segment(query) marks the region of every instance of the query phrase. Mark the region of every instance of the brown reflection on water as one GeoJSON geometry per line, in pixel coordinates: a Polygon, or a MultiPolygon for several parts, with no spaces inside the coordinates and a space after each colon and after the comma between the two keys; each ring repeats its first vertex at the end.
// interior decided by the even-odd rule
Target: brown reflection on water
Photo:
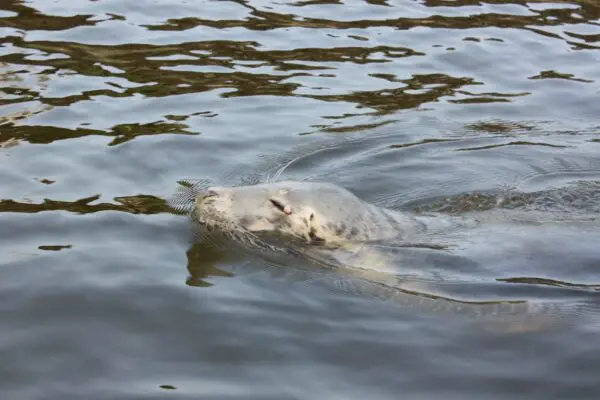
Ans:
{"type": "Polygon", "coordinates": [[[538,75],[530,77],[529,79],[537,80],[540,79],[562,79],[585,83],[591,83],[595,81],[591,80],[579,78],[575,78],[573,74],[562,73],[555,71],[550,70],[546,71],[541,71],[538,75]]]}
{"type": "Polygon", "coordinates": [[[15,16],[0,18],[0,27],[8,27],[23,30],[37,30],[41,29],[48,30],[65,30],[80,26],[91,25],[95,25],[97,21],[88,21],[93,15],[79,15],[66,17],[60,16],[53,16],[45,15],[33,8],[26,6],[22,0],[3,0],[0,9],[11,11],[19,15],[15,16]]]}
{"type": "Polygon", "coordinates": [[[41,245],[37,247],[39,248],[37,249],[48,251],[59,251],[63,250],[70,249],[74,246],[70,245],[41,245]]]}
{"type": "MultiPolygon", "coordinates": [[[[329,102],[350,102],[374,109],[376,114],[388,114],[402,109],[415,108],[425,103],[438,101],[441,96],[453,96],[461,86],[477,84],[472,78],[464,77],[459,78],[441,74],[415,75],[409,79],[399,79],[391,74],[372,74],[377,78],[403,85],[399,88],[354,92],[337,95],[296,94],[295,90],[304,85],[285,81],[291,78],[312,76],[308,70],[331,69],[330,63],[353,63],[358,64],[388,62],[394,58],[425,55],[405,47],[376,46],[372,48],[344,47],[329,49],[307,48],[284,51],[259,51],[254,42],[228,42],[220,41],[161,46],[135,45],[109,46],[96,46],[62,42],[28,42],[14,37],[11,42],[17,46],[52,53],[64,54],[67,58],[39,60],[30,60],[24,54],[16,53],[1,57],[0,60],[14,64],[50,67],[42,74],[50,76],[62,70],[74,71],[80,75],[124,78],[138,86],[122,88],[118,83],[108,82],[113,88],[87,91],[59,98],[46,96],[30,89],[12,89],[19,96],[10,102],[26,102],[34,100],[50,106],[67,106],[99,96],[120,98],[140,94],[147,97],[160,97],[203,92],[221,88],[230,90],[220,95],[225,98],[232,97],[267,95],[304,97],[329,102]],[[252,68],[268,66],[274,73],[236,72],[239,62],[261,62],[252,68]],[[204,72],[172,69],[178,67],[189,68],[216,67],[232,70],[228,72],[204,72]],[[163,59],[174,55],[185,55],[194,58],[182,60],[163,59]],[[321,66],[305,65],[301,62],[326,63],[321,66]],[[121,72],[109,72],[106,67],[114,68],[121,72]],[[370,58],[376,53],[386,58],[370,58]],[[211,56],[199,55],[198,52],[208,52],[211,56]],[[297,69],[302,72],[285,73],[297,69]]],[[[115,136],[112,145],[121,143],[143,135],[170,133],[194,134],[185,125],[158,121],[144,125],[136,124],[118,125],[107,131],[82,128],[72,129],[54,127],[18,126],[7,120],[1,135],[7,139],[13,137],[36,143],[47,143],[58,140],[91,135],[115,136]]],[[[336,79],[336,74],[317,74],[316,76],[336,79]]],[[[182,116],[174,119],[186,119],[182,116]]]]}
{"type": "Polygon", "coordinates": [[[166,201],[157,197],[148,195],[141,195],[117,197],[113,200],[118,204],[110,203],[89,204],[100,198],[100,195],[93,196],[73,201],[63,201],[46,199],[41,203],[20,202],[9,199],[0,200],[0,212],[23,213],[36,213],[48,211],[65,211],[80,214],[87,214],[105,211],[117,211],[135,214],[145,214],[147,215],[170,212],[175,212],[168,205],[166,201]]]}
{"type": "MultiPolygon", "coordinates": [[[[566,31],[561,34],[543,28],[564,25],[597,25],[600,18],[600,5],[592,0],[569,1],[490,1],[462,0],[453,2],[428,0],[421,4],[433,15],[426,17],[395,16],[398,9],[383,1],[366,2],[374,7],[389,6],[389,17],[382,19],[335,20],[307,17],[262,9],[242,0],[233,1],[249,12],[244,19],[208,19],[196,17],[172,18],[162,23],[143,26],[150,31],[181,31],[199,27],[215,28],[225,31],[231,28],[264,31],[290,27],[300,27],[321,30],[330,38],[340,37],[344,30],[359,29],[365,33],[344,35],[362,43],[356,46],[337,46],[326,39],[312,47],[269,49],[255,40],[210,40],[157,45],[132,43],[113,45],[86,44],[66,41],[27,40],[27,30],[57,31],[96,25],[108,20],[127,21],[127,17],[108,13],[101,18],[91,15],[57,16],[45,15],[20,1],[11,0],[3,3],[0,7],[18,15],[0,18],[0,26],[15,30],[2,39],[2,43],[23,50],[31,50],[39,57],[31,58],[29,51],[6,53],[0,56],[0,63],[13,69],[12,73],[0,75],[0,89],[10,97],[0,99],[0,105],[21,105],[27,108],[0,117],[0,142],[15,140],[43,143],[91,135],[115,137],[109,145],[117,145],[140,136],[163,134],[199,134],[182,122],[187,115],[167,116],[149,123],[117,124],[108,130],[29,125],[24,120],[51,107],[67,107],[99,97],[128,98],[137,95],[156,98],[220,90],[218,96],[222,98],[258,96],[298,97],[332,103],[344,102],[370,109],[366,114],[385,115],[442,101],[457,104],[508,103],[531,93],[525,91],[497,92],[473,92],[465,87],[487,84],[472,77],[443,72],[427,73],[411,72],[409,79],[382,72],[365,73],[365,77],[381,79],[383,83],[372,89],[336,90],[334,94],[322,94],[317,91],[328,87],[314,87],[310,82],[314,77],[323,85],[339,86],[348,77],[341,68],[348,65],[368,65],[392,63],[411,57],[420,62],[430,55],[410,47],[369,44],[374,37],[366,29],[386,27],[404,30],[419,27],[461,30],[477,28],[517,28],[555,39],[578,49],[594,49],[600,35],[566,31]],[[105,78],[105,87],[57,96],[50,95],[42,81],[67,75],[105,78]],[[500,10],[478,14],[473,8],[484,5],[496,7],[507,5],[522,6],[525,15],[502,14],[500,10]],[[35,88],[19,77],[35,75],[40,82],[35,88]],[[465,7],[464,15],[441,15],[451,8],[456,10],[465,7]],[[572,7],[552,8],[552,4],[564,4],[572,7]],[[45,56],[59,54],[60,58],[45,56]]],[[[532,79],[559,79],[589,84],[595,81],[564,72],[545,70],[528,77],[532,79]]],[[[311,0],[284,4],[303,12],[323,5],[344,7],[338,0],[311,0]]],[[[342,132],[371,128],[378,125],[360,124],[352,127],[324,128],[342,132]]],[[[469,36],[462,41],[481,42],[480,38],[469,36]]],[[[399,66],[403,74],[406,67],[399,66]]]]}
{"type": "MultiPolygon", "coordinates": [[[[400,29],[408,29],[418,27],[464,29],[483,27],[521,28],[533,25],[556,25],[566,23],[581,23],[582,19],[571,16],[572,9],[531,10],[539,14],[530,16],[516,15],[508,15],[492,13],[453,17],[437,15],[425,18],[412,18],[366,19],[347,21],[334,21],[320,18],[300,17],[294,14],[285,14],[262,10],[256,8],[243,1],[232,1],[245,6],[249,11],[249,16],[241,20],[214,20],[192,17],[168,19],[164,24],[144,25],[148,30],[162,30],[183,31],[202,26],[221,29],[242,27],[251,30],[269,30],[290,27],[299,27],[315,29],[360,29],[376,27],[392,27],[400,29]]],[[[598,7],[592,4],[583,3],[581,9],[584,19],[593,19],[599,12],[598,7]]],[[[483,2],[475,1],[455,4],[454,7],[469,5],[481,5],[483,2]]],[[[452,4],[444,1],[443,6],[452,7],[452,4]]],[[[497,4],[512,4],[500,0],[497,4]]],[[[495,4],[492,0],[482,4],[495,4]]],[[[428,6],[432,6],[431,2],[424,2],[428,6]]]]}
{"type": "Polygon", "coordinates": [[[77,138],[91,135],[106,136],[114,137],[109,146],[123,143],[140,136],[145,136],[163,134],[175,134],[196,135],[197,133],[186,131],[187,125],[178,123],[168,123],[160,121],[146,124],[139,124],[137,123],[116,125],[109,131],[81,128],[71,129],[53,126],[20,125],[8,124],[2,126],[2,131],[0,131],[0,142],[4,142],[10,140],[22,140],[30,143],[45,144],[60,140],[77,138]]]}
{"type": "Polygon", "coordinates": [[[210,245],[198,242],[193,244],[186,253],[187,259],[187,269],[189,274],[186,280],[186,284],[190,286],[203,287],[209,287],[214,285],[207,280],[213,277],[233,277],[233,274],[217,267],[217,265],[225,260],[225,256],[223,251],[219,251],[210,245]]]}
{"type": "Polygon", "coordinates": [[[511,141],[511,142],[499,144],[495,144],[475,147],[463,148],[456,149],[456,151],[465,151],[484,150],[508,146],[541,146],[557,148],[565,148],[569,146],[540,142],[518,141],[511,141]]]}
{"type": "Polygon", "coordinates": [[[447,96],[452,96],[458,88],[467,85],[478,84],[471,78],[457,78],[442,74],[430,74],[428,75],[415,75],[409,79],[400,81],[406,86],[400,88],[371,91],[354,92],[349,94],[317,96],[311,96],[321,100],[337,102],[342,101],[357,103],[362,106],[372,108],[377,110],[377,114],[388,114],[402,109],[415,108],[423,104],[437,101],[440,97],[447,96]],[[409,93],[409,91],[416,91],[421,89],[422,93],[409,93]]]}
{"type": "MultiPolygon", "coordinates": [[[[118,90],[105,90],[83,93],[77,97],[58,99],[43,97],[42,101],[56,105],[67,105],[99,95],[114,97],[128,97],[134,94],[142,94],[149,97],[158,97],[206,91],[221,88],[236,89],[223,97],[273,94],[282,96],[291,95],[300,84],[283,82],[287,79],[298,76],[311,76],[305,72],[280,74],[287,71],[334,70],[332,65],[307,65],[302,62],[327,63],[354,63],[359,64],[388,62],[395,58],[426,55],[405,47],[376,46],[372,47],[305,48],[286,50],[261,51],[257,42],[211,41],[160,46],[142,45],[103,46],[64,42],[26,41],[20,38],[8,38],[9,42],[18,47],[38,50],[49,54],[56,53],[64,54],[66,58],[39,60],[29,60],[26,54],[16,53],[0,57],[0,61],[23,65],[47,66],[55,69],[44,72],[51,75],[62,69],[68,69],[82,75],[124,78],[141,86],[122,88],[112,83],[118,90]],[[256,69],[269,66],[273,73],[255,73],[236,71],[240,67],[256,69]],[[225,72],[193,71],[202,68],[221,67],[225,72]],[[121,72],[111,72],[101,66],[113,67],[121,72]],[[186,56],[184,60],[167,58],[174,56],[186,56]],[[249,66],[243,62],[258,62],[249,66]]],[[[39,93],[32,93],[27,97],[23,97],[21,101],[29,101],[39,93]]]]}
{"type": "Polygon", "coordinates": [[[574,289],[588,290],[595,291],[600,291],[600,284],[586,284],[574,283],[546,278],[528,277],[512,277],[510,278],[498,278],[497,281],[501,282],[521,284],[543,285],[574,289]]]}

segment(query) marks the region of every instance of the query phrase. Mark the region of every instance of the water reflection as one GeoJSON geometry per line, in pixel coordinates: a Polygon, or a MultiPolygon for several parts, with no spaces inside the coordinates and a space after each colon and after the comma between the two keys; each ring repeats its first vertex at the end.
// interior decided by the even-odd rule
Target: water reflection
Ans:
{"type": "Polygon", "coordinates": [[[118,197],[114,199],[117,204],[109,203],[89,204],[101,198],[99,194],[89,197],[72,201],[65,201],[46,199],[41,203],[24,202],[20,202],[8,199],[0,200],[0,212],[19,213],[35,213],[49,211],[65,211],[80,214],[86,214],[104,211],[118,211],[136,214],[144,214],[149,215],[174,211],[167,204],[166,200],[148,195],[126,196],[118,197]]]}
{"type": "Polygon", "coordinates": [[[599,390],[597,375],[598,255],[596,235],[599,206],[598,123],[600,8],[595,0],[492,0],[240,1],[86,1],[4,0],[0,6],[0,230],[2,238],[0,354],[11,363],[0,366],[1,398],[141,398],[164,395],[165,388],[190,397],[297,398],[347,397],[466,398],[596,398],[599,390]],[[174,216],[166,201],[177,181],[187,177],[222,185],[249,184],[277,178],[325,180],[347,187],[374,204],[419,212],[436,211],[454,215],[472,212],[521,211],[525,220],[539,222],[539,213],[549,208],[562,227],[517,223],[456,238],[455,254],[448,255],[449,246],[395,250],[437,285],[405,287],[396,298],[366,277],[327,273],[297,260],[273,263],[204,241],[191,243],[186,217],[174,216]],[[509,323],[501,317],[538,301],[547,306],[525,316],[565,316],[572,329],[557,334],[530,323],[509,323]],[[496,330],[512,327],[521,334],[503,337],[473,333],[456,311],[461,307],[469,316],[496,315],[496,330]],[[495,311],[473,302],[517,300],[495,311]],[[574,188],[572,181],[588,181],[574,188]]]}
{"type": "MultiPolygon", "coordinates": [[[[288,260],[287,264],[278,266],[261,258],[254,257],[242,263],[223,249],[218,250],[204,242],[197,242],[186,251],[188,276],[186,285],[203,288],[212,287],[216,278],[258,279],[264,283],[277,279],[297,285],[301,288],[306,285],[325,288],[326,291],[337,292],[343,295],[356,297],[363,301],[375,300],[414,312],[447,317],[466,317],[480,322],[480,327],[506,333],[559,328],[565,328],[570,324],[579,324],[585,319],[597,319],[600,305],[598,296],[578,296],[566,291],[555,298],[549,297],[533,301],[518,296],[532,293],[530,286],[545,286],[583,291],[586,295],[600,290],[600,284],[587,285],[542,278],[529,277],[497,278],[496,282],[509,283],[520,287],[494,287],[495,295],[491,299],[468,300],[477,297],[476,292],[486,291],[490,293],[490,287],[482,289],[485,285],[481,282],[476,287],[466,282],[432,281],[399,277],[392,280],[387,275],[342,268],[329,269],[321,267],[312,267],[288,260]],[[499,293],[505,293],[505,299],[499,293]]],[[[430,265],[434,257],[421,257],[420,265],[430,265]]],[[[453,262],[460,262],[458,257],[453,262]]]]}
{"type": "MultiPolygon", "coordinates": [[[[318,101],[351,103],[367,110],[368,115],[386,115],[445,101],[451,104],[510,103],[544,89],[523,84],[528,90],[486,90],[486,87],[501,88],[501,74],[495,77],[482,74],[479,65],[489,65],[506,50],[483,46],[482,41],[506,43],[503,39],[465,35],[459,39],[482,47],[460,50],[479,54],[470,66],[423,45],[413,28],[452,29],[456,32],[481,28],[496,32],[519,29],[562,41],[580,49],[592,49],[599,36],[592,31],[600,14],[597,5],[586,1],[556,2],[447,2],[427,1],[404,9],[382,2],[372,2],[364,7],[375,16],[384,8],[384,18],[331,20],[283,12],[311,10],[326,6],[333,10],[344,6],[336,2],[302,2],[277,5],[276,9],[243,1],[229,2],[246,11],[237,19],[168,18],[167,23],[139,25],[150,31],[194,30],[200,27],[225,31],[240,28],[252,31],[281,30],[288,27],[330,31],[313,47],[285,47],[255,40],[220,40],[184,41],[177,43],[134,43],[88,44],[74,41],[33,39],[29,33],[41,27],[46,31],[63,31],[79,27],[94,27],[109,23],[126,24],[127,16],[110,10],[116,5],[106,5],[105,18],[96,18],[93,14],[72,16],[48,15],[18,1],[9,1],[2,8],[15,14],[0,18],[0,25],[10,32],[2,40],[7,46],[0,55],[0,63],[22,67],[12,73],[14,77],[36,75],[47,82],[43,85],[26,83],[1,89],[12,97],[3,104],[39,102],[39,107],[65,107],[99,98],[167,97],[225,89],[217,95],[223,98],[255,96],[302,97],[318,101]],[[410,31],[406,34],[414,37],[415,47],[387,45],[384,39],[371,43],[384,27],[410,31]],[[408,73],[405,58],[423,70],[432,70],[431,66],[439,59],[448,62],[446,71],[408,73]],[[366,33],[347,36],[361,45],[348,46],[340,34],[346,30],[366,33]],[[553,32],[551,27],[573,27],[586,26],[584,34],[572,31],[553,32]],[[69,87],[63,83],[76,77],[89,78],[69,87]],[[356,70],[359,65],[370,65],[370,70],[356,70]],[[462,75],[453,65],[462,66],[462,75]]],[[[27,116],[3,120],[3,141],[13,138],[42,143],[90,135],[114,136],[113,146],[140,136],[162,134],[198,134],[194,126],[179,122],[197,114],[191,113],[172,117],[165,115],[153,121],[115,124],[109,129],[53,126],[15,123],[27,116]]],[[[592,75],[545,69],[524,75],[522,79],[537,80],[558,79],[587,84],[596,82],[592,75]]],[[[340,127],[323,123],[323,129],[335,132],[363,129],[373,125],[355,124],[340,127]]]]}

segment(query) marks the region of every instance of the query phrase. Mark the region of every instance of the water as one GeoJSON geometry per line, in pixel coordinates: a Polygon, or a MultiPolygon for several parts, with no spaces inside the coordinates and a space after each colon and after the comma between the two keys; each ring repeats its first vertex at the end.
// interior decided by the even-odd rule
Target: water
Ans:
{"type": "MultiPolygon", "coordinates": [[[[323,179],[345,186],[371,202],[394,207],[423,204],[466,193],[516,187],[524,193],[568,186],[569,181],[599,181],[600,7],[590,0],[527,2],[416,1],[198,2],[167,0],[141,2],[4,0],[0,6],[0,163],[0,242],[2,258],[0,265],[0,394],[3,399],[115,399],[176,398],[312,399],[316,398],[497,399],[596,399],[599,388],[598,314],[585,315],[563,329],[504,332],[475,329],[470,320],[409,309],[293,278],[285,268],[270,272],[259,259],[240,257],[196,242],[187,219],[164,212],[164,203],[181,179],[194,178],[227,185],[260,181],[274,177],[323,179]]],[[[406,267],[465,283],[475,297],[595,301],[594,293],[575,285],[598,285],[597,225],[577,223],[533,229],[515,225],[470,236],[459,262],[442,264],[416,258],[406,267]]],[[[565,191],[578,207],[565,206],[568,215],[595,215],[598,207],[592,192],[565,191]],[[576,199],[592,199],[584,206],[576,199]]]]}

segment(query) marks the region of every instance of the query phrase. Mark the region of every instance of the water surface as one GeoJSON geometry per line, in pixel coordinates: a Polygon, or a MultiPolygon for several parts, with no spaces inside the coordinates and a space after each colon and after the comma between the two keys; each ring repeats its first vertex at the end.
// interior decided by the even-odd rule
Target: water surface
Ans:
{"type": "MultiPolygon", "coordinates": [[[[499,192],[511,187],[522,193],[556,189],[562,194],[552,208],[568,215],[594,217],[598,211],[594,181],[599,181],[600,6],[591,0],[541,1],[328,1],[80,1],[4,0],[0,6],[0,235],[1,397],[9,399],[64,399],[221,398],[266,399],[362,398],[451,399],[479,398],[594,399],[599,391],[598,314],[586,312],[561,329],[507,332],[477,329],[470,319],[413,309],[289,277],[290,271],[268,269],[259,258],[241,257],[195,242],[188,219],[165,212],[164,203],[181,179],[192,178],[226,186],[275,178],[327,180],[347,187],[365,199],[384,206],[411,209],[473,192],[499,192]],[[573,190],[569,183],[584,180],[591,186],[573,190]]],[[[405,266],[440,282],[463,282],[457,295],[479,299],[511,298],[597,304],[598,275],[597,222],[535,226],[507,223],[460,238],[463,248],[457,258],[409,257],[405,266]]]]}

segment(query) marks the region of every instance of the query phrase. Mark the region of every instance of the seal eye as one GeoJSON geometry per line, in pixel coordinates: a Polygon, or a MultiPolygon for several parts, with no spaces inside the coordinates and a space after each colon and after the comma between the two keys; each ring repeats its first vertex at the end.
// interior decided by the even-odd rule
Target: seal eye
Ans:
{"type": "Polygon", "coordinates": [[[289,206],[285,206],[280,202],[276,200],[272,199],[270,199],[270,202],[277,208],[284,213],[288,215],[292,214],[291,213],[291,209],[289,206]]]}

